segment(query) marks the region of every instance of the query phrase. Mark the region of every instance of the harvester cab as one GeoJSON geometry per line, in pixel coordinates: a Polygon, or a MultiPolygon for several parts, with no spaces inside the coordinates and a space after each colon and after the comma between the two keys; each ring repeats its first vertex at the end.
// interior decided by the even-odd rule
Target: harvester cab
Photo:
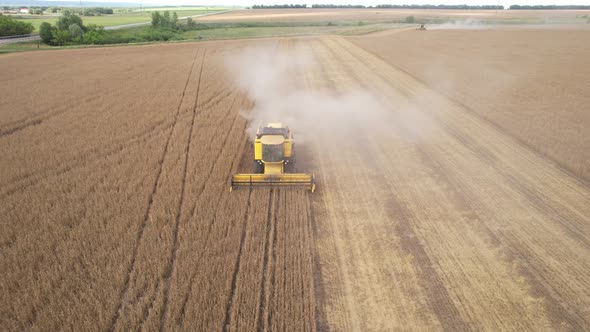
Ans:
{"type": "Polygon", "coordinates": [[[254,143],[254,150],[253,173],[247,174],[235,174],[232,178],[230,190],[241,187],[254,187],[258,186],[277,187],[307,187],[313,192],[315,188],[314,174],[295,173],[295,152],[293,135],[289,128],[279,123],[269,123],[267,126],[259,127],[257,131],[254,143]]]}

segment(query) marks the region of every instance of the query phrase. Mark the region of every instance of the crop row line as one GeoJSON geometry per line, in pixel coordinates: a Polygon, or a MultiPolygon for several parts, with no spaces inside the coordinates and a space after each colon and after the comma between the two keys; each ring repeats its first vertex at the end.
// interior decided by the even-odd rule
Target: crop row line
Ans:
{"type": "Polygon", "coordinates": [[[187,139],[183,179],[181,183],[180,198],[175,221],[175,225],[173,233],[173,244],[171,256],[169,263],[165,271],[164,300],[160,318],[160,330],[163,330],[166,318],[165,315],[168,305],[169,297],[170,281],[176,258],[178,249],[178,236],[181,213],[183,207],[186,187],[186,181],[188,170],[188,163],[191,149],[192,137],[198,106],[199,92],[200,92],[203,68],[206,55],[206,51],[204,51],[201,62],[201,66],[199,74],[198,83],[195,99],[192,117],[191,124],[187,139]]]}
{"type": "Polygon", "coordinates": [[[248,202],[245,215],[244,216],[241,236],[240,241],[239,250],[235,265],[231,283],[230,294],[228,302],[226,308],[226,312],[224,321],[223,326],[223,331],[228,331],[230,323],[232,307],[235,294],[238,273],[240,269],[241,261],[246,233],[246,232],[251,204],[252,189],[250,187],[248,197],[248,202]]]}
{"type": "Polygon", "coordinates": [[[127,148],[132,144],[143,142],[147,138],[166,129],[168,126],[163,125],[159,123],[144,130],[132,136],[124,141],[115,142],[109,146],[102,152],[96,151],[97,149],[92,149],[84,153],[85,157],[77,161],[53,168],[49,168],[39,171],[26,174],[21,177],[2,184],[2,188],[3,192],[0,192],[0,198],[4,198],[23,190],[38,183],[42,180],[52,176],[59,176],[74,170],[87,166],[88,164],[98,160],[103,160],[120,152],[127,148]]]}
{"type": "MultiPolygon", "coordinates": [[[[270,243],[272,242],[270,238],[272,234],[272,230],[274,226],[272,222],[272,200],[274,188],[271,188],[269,196],[268,208],[267,215],[266,226],[265,241],[263,262],[262,271],[261,289],[260,294],[258,314],[258,331],[262,331],[264,327],[264,321],[266,286],[266,278],[268,262],[269,250],[270,243]]],[[[274,205],[278,206],[278,200],[274,205]]]]}
{"type": "MultiPolygon", "coordinates": [[[[45,112],[38,112],[25,117],[21,119],[1,124],[0,127],[0,138],[13,134],[28,127],[36,125],[51,118],[65,113],[72,110],[72,104],[79,104],[81,100],[78,100],[74,97],[61,101],[61,106],[51,111],[45,112]]],[[[98,94],[83,99],[82,102],[89,102],[103,98],[103,94],[98,94]]]]}
{"type": "Polygon", "coordinates": [[[131,274],[134,269],[140,243],[148,220],[152,210],[154,196],[155,196],[162,172],[164,161],[166,157],[171,140],[172,135],[177,125],[181,107],[191,77],[193,72],[198,53],[197,49],[194,57],[181,97],[178,104],[174,119],[174,123],[167,138],[162,154],[159,160],[157,174],[150,194],[148,199],[148,203],[141,226],[140,227],[137,234],[131,260],[122,290],[119,297],[119,302],[114,312],[109,331],[114,331],[117,322],[120,317],[124,298],[129,291],[129,286],[131,274]]]}
{"type": "MultiPolygon", "coordinates": [[[[189,287],[182,302],[180,311],[180,315],[177,320],[177,323],[182,327],[186,309],[186,305],[192,290],[193,281],[196,275],[197,269],[192,272],[189,282],[189,287]]],[[[203,241],[203,245],[207,245],[211,229],[217,218],[217,214],[223,201],[222,198],[224,191],[221,191],[218,197],[215,211],[216,211],[210,223],[207,224],[207,229],[205,233],[205,240],[203,241]]],[[[230,129],[227,133],[221,147],[225,147],[230,134],[233,130],[235,124],[240,116],[237,112],[230,128],[230,129]]],[[[234,171],[237,158],[233,158],[229,172],[226,176],[231,175],[234,171]]],[[[215,161],[212,165],[208,173],[211,173],[213,169],[221,160],[221,152],[215,161]]],[[[199,266],[204,255],[202,253],[205,251],[201,251],[196,266],[199,266]]],[[[240,146],[238,155],[242,155],[245,146],[245,142],[240,146]]],[[[206,183],[204,183],[199,192],[199,198],[201,197],[206,183]]],[[[236,101],[234,100],[229,108],[231,110],[236,101]]],[[[245,127],[240,129],[240,133],[245,130],[245,127]]],[[[194,211],[190,214],[194,213],[194,211]]]]}

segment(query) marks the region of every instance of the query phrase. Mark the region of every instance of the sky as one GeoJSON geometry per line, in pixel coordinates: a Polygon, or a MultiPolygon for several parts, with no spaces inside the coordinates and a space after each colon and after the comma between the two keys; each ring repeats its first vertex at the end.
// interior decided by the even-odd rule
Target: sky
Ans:
{"type": "MultiPolygon", "coordinates": [[[[324,4],[322,3],[337,4],[373,5],[382,4],[457,4],[480,5],[500,4],[506,7],[514,4],[525,5],[590,5],[590,0],[495,0],[407,0],[409,1],[399,0],[319,0],[315,1],[305,0],[96,0],[102,2],[117,2],[134,3],[146,5],[199,5],[248,6],[256,4],[263,4],[267,5],[288,3],[301,4],[324,4]]],[[[78,2],[80,0],[72,0],[78,2]]]]}

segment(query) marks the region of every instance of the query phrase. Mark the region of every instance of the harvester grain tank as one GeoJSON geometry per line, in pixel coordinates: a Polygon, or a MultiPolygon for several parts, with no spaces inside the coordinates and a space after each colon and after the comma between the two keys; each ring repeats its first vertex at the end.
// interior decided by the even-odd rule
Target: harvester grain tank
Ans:
{"type": "Polygon", "coordinates": [[[271,187],[302,187],[307,188],[313,192],[315,189],[315,182],[313,174],[295,173],[295,145],[292,132],[288,127],[284,126],[280,123],[270,123],[266,126],[258,128],[254,143],[254,150],[253,173],[245,174],[237,174],[233,175],[231,183],[230,190],[241,187],[249,187],[249,188],[262,186],[271,187]]]}

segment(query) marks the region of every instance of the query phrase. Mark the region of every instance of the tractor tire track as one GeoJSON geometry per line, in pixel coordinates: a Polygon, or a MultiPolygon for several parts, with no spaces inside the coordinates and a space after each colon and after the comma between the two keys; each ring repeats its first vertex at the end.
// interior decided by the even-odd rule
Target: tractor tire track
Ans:
{"type": "MultiPolygon", "coordinates": [[[[32,126],[38,125],[45,121],[73,110],[75,109],[68,105],[77,104],[81,102],[75,98],[71,98],[61,103],[68,106],[62,106],[56,110],[45,112],[40,112],[32,114],[24,118],[6,123],[0,125],[0,139],[8,136],[32,126]]],[[[102,94],[97,96],[88,97],[82,100],[85,104],[103,98],[102,94]]]]}
{"type": "MultiPolygon", "coordinates": [[[[579,264],[588,264],[584,257],[572,257],[558,263],[558,254],[545,256],[550,249],[541,247],[544,241],[550,241],[544,230],[563,236],[557,239],[565,245],[559,254],[573,253],[578,249],[586,250],[588,246],[586,231],[587,210],[582,204],[588,197],[585,183],[516,140],[475,117],[451,100],[451,110],[444,114],[435,111],[436,105],[427,104],[433,108],[419,109],[428,120],[434,120],[432,135],[438,134],[437,141],[398,143],[404,150],[393,154],[386,143],[372,141],[368,146],[381,147],[369,152],[387,156],[379,165],[396,165],[408,155],[417,172],[408,171],[409,165],[402,165],[396,170],[408,173],[399,178],[394,175],[395,169],[383,168],[381,172],[387,184],[392,190],[385,197],[384,208],[397,225],[392,234],[397,234],[402,251],[412,256],[420,293],[425,294],[428,311],[434,314],[443,329],[479,329],[487,326],[504,327],[549,326],[554,329],[581,329],[588,324],[584,314],[585,293],[581,288],[589,281],[579,264]],[[481,271],[500,268],[490,281],[507,285],[495,290],[504,292],[499,295],[489,290],[469,289],[481,281],[470,276],[474,285],[460,285],[456,275],[467,273],[471,262],[464,264],[459,259],[464,252],[457,252],[457,257],[448,257],[453,252],[437,253],[435,243],[441,236],[458,236],[450,231],[444,232],[431,220],[436,218],[438,212],[442,218],[455,218],[453,228],[461,225],[474,234],[466,239],[472,243],[483,241],[493,255],[478,247],[473,261],[486,262],[481,271]],[[419,200],[438,196],[442,198],[429,212],[420,213],[416,209],[428,204],[419,200]],[[508,324],[488,319],[503,312],[515,312],[508,324]],[[475,301],[484,295],[501,305],[497,308],[475,301]],[[538,313],[537,304],[541,310],[540,320],[519,318],[518,314],[538,313]],[[493,209],[494,202],[497,208],[503,204],[514,209],[515,215],[493,209]],[[521,212],[524,220],[516,222],[512,233],[511,220],[521,212]],[[498,216],[498,223],[493,223],[481,216],[498,216]],[[540,230],[535,232],[534,220],[548,222],[539,224],[540,230]],[[563,190],[564,197],[554,195],[557,190],[563,190]],[[417,178],[425,175],[429,180],[422,181],[417,178]],[[479,314],[482,321],[472,319],[479,314]]],[[[358,86],[381,95],[414,100],[436,92],[424,91],[420,83],[375,64],[371,57],[348,47],[336,37],[323,42],[330,55],[319,62],[323,64],[340,63],[343,68],[333,71],[345,79],[343,85],[353,89],[358,86]]],[[[395,137],[412,137],[411,125],[393,122],[395,137]]],[[[381,180],[376,174],[369,177],[368,182],[379,186],[381,180]]],[[[364,159],[379,160],[378,155],[364,159]]]]}
{"type": "Polygon", "coordinates": [[[191,77],[193,72],[198,53],[199,53],[197,48],[191,67],[191,68],[187,77],[181,98],[180,98],[174,118],[174,123],[171,129],[165,144],[164,149],[158,163],[158,168],[152,190],[148,198],[148,203],[144,217],[137,234],[130,264],[125,280],[124,285],[121,291],[118,304],[113,314],[109,331],[114,331],[119,318],[120,318],[123,302],[126,295],[129,291],[129,286],[131,274],[134,269],[138,251],[145,228],[150,216],[154,197],[156,193],[162,171],[163,166],[171,140],[172,135],[177,125],[181,107],[191,77]]]}
{"type": "MultiPolygon", "coordinates": [[[[487,165],[495,169],[508,183],[512,183],[515,187],[535,209],[544,215],[550,216],[562,226],[563,231],[567,233],[584,247],[590,248],[590,241],[585,235],[585,231],[569,220],[577,220],[582,216],[562,206],[554,207],[560,204],[539,190],[535,190],[521,177],[515,176],[513,172],[497,162],[497,158],[481,143],[468,137],[454,126],[446,119],[429,109],[420,108],[419,111],[436,120],[438,125],[464,146],[480,158],[485,160],[487,165]]],[[[400,69],[398,70],[447,99],[454,106],[460,110],[465,109],[464,114],[471,116],[480,121],[502,136],[507,138],[506,146],[518,146],[531,153],[533,157],[544,159],[548,157],[538,151],[483,117],[447,95],[431,88],[427,83],[400,69]]],[[[589,188],[588,183],[583,179],[576,176],[567,169],[556,163],[551,163],[557,170],[569,176],[573,182],[583,188],[589,188]]],[[[374,73],[390,86],[397,86],[384,72],[378,71],[374,73]]],[[[366,62],[366,59],[361,58],[340,42],[343,49],[352,57],[361,62],[366,62]]],[[[416,92],[406,86],[399,90],[409,97],[415,96],[416,92]]],[[[427,152],[422,151],[423,155],[428,156],[427,152]]]]}
{"type": "Polygon", "coordinates": [[[252,206],[251,200],[253,188],[249,188],[248,202],[245,215],[244,216],[242,230],[239,247],[239,251],[237,257],[232,276],[229,299],[226,308],[226,312],[224,321],[222,327],[222,331],[228,331],[230,324],[233,301],[235,294],[236,287],[237,281],[237,277],[239,272],[244,243],[249,216],[251,206],[252,206]]]}
{"type": "MultiPolygon", "coordinates": [[[[268,206],[266,225],[265,242],[264,254],[261,279],[261,288],[259,302],[259,306],[257,312],[258,317],[257,320],[257,331],[264,331],[265,329],[264,322],[265,324],[265,314],[267,311],[266,295],[267,289],[266,280],[268,272],[269,258],[271,254],[272,246],[274,247],[276,226],[276,220],[275,218],[274,223],[272,218],[276,216],[277,211],[280,204],[280,196],[278,195],[273,203],[273,197],[274,193],[271,187],[268,206]]],[[[274,264],[274,261],[270,262],[274,264]]]]}
{"type": "MultiPolygon", "coordinates": [[[[279,215],[281,190],[277,188],[276,198],[277,202],[274,206],[273,217],[272,216],[274,226],[272,233],[270,249],[268,254],[271,258],[269,263],[272,268],[269,271],[267,267],[267,274],[270,274],[270,279],[266,288],[267,293],[266,297],[270,300],[262,306],[262,311],[259,318],[258,327],[258,331],[272,331],[271,325],[272,321],[272,310],[269,304],[275,294],[276,287],[277,253],[277,229],[280,222],[286,222],[286,220],[279,220],[279,215]]],[[[269,205],[269,211],[271,208],[269,205]]]]}
{"type": "MultiPolygon", "coordinates": [[[[541,295],[545,298],[544,305],[546,309],[547,315],[554,329],[560,329],[563,317],[570,325],[570,327],[577,331],[583,330],[583,326],[587,323],[583,317],[578,313],[571,311],[568,307],[564,305],[567,301],[553,290],[548,281],[543,277],[542,268],[538,267],[544,265],[536,259],[535,255],[525,255],[529,250],[519,242],[514,240],[502,232],[498,234],[494,233],[485,222],[480,222],[481,226],[487,235],[496,245],[504,248],[507,252],[507,256],[512,257],[509,263],[518,267],[519,272],[526,277],[527,283],[531,288],[531,295],[541,295]]],[[[432,155],[421,149],[419,149],[423,161],[430,166],[431,169],[454,188],[453,193],[453,200],[463,206],[470,207],[471,210],[476,210],[484,211],[493,216],[494,211],[489,210],[486,206],[473,199],[468,199],[459,193],[473,192],[473,188],[469,188],[461,179],[455,177],[453,172],[447,166],[442,163],[435,161],[432,155]]]]}
{"type": "MultiPolygon", "coordinates": [[[[516,188],[527,201],[539,212],[545,215],[550,216],[561,225],[562,229],[578,242],[582,246],[590,249],[590,241],[585,234],[584,230],[569,221],[575,220],[581,216],[574,215],[571,211],[560,206],[556,208],[553,206],[560,204],[541,192],[532,188],[520,177],[516,176],[510,171],[495,162],[495,157],[488,153],[482,145],[473,140],[470,140],[457,130],[446,123],[441,123],[447,132],[471,151],[486,161],[486,164],[491,167],[509,183],[514,184],[516,188]]],[[[579,183],[583,186],[585,184],[579,183]]]]}
{"type": "MultiPolygon", "coordinates": [[[[444,330],[471,330],[469,324],[463,320],[460,310],[456,306],[444,281],[435,268],[435,264],[422,244],[411,220],[417,217],[391,196],[384,205],[384,211],[390,220],[398,220],[397,225],[390,232],[400,235],[399,245],[401,250],[415,259],[414,265],[420,287],[428,300],[423,304],[435,315],[436,319],[444,330]]],[[[344,60],[338,51],[342,46],[329,40],[324,42],[325,47],[330,53],[332,58],[341,58],[340,72],[344,72],[346,77],[352,78],[354,83],[367,90],[371,90],[371,88],[359,73],[359,68],[355,67],[353,62],[344,60]]],[[[370,174],[364,182],[379,184],[383,181],[370,174]]],[[[348,49],[343,48],[343,53],[347,54],[357,60],[348,49]]],[[[378,160],[375,156],[363,159],[370,160],[378,160]]],[[[382,227],[391,228],[394,226],[386,223],[382,227]]],[[[380,197],[373,193],[374,201],[380,197]]],[[[359,151],[363,148],[359,146],[355,149],[359,151]]],[[[367,149],[364,153],[373,153],[367,149]]],[[[371,219],[378,219],[376,215],[371,219]]],[[[355,166],[351,164],[351,169],[355,166]]]]}
{"type": "MultiPolygon", "coordinates": [[[[189,287],[182,301],[180,308],[181,313],[176,322],[182,331],[183,329],[184,319],[186,312],[186,308],[192,289],[194,279],[198,270],[195,269],[192,273],[189,282],[189,287]]],[[[209,236],[210,236],[213,224],[217,221],[217,215],[224,200],[221,199],[225,193],[225,191],[221,191],[218,197],[215,211],[216,211],[210,223],[207,224],[207,229],[205,232],[205,239],[202,246],[206,246],[209,241],[209,236]]],[[[237,172],[237,165],[241,159],[233,158],[229,171],[224,177],[230,177],[233,173],[237,172]]],[[[231,125],[231,129],[225,139],[223,145],[225,148],[225,143],[229,137],[229,133],[232,132],[236,122],[242,116],[238,113],[237,113],[231,125]]],[[[242,139],[242,143],[238,149],[238,155],[243,155],[247,141],[242,139]]],[[[198,258],[196,266],[200,266],[201,262],[204,258],[203,251],[200,251],[201,253],[198,258]]],[[[246,123],[242,128],[236,129],[240,132],[245,132],[247,125],[246,123]]],[[[215,162],[215,164],[219,163],[221,159],[221,154],[219,154],[215,162]]],[[[204,185],[200,192],[199,199],[204,190],[204,185]]],[[[193,215],[194,211],[190,214],[193,215]]],[[[211,173],[210,169],[209,173],[211,173]]]]}
{"type": "MultiPolygon", "coordinates": [[[[464,110],[468,111],[471,116],[475,117],[479,121],[493,128],[504,136],[509,137],[516,143],[528,151],[533,152],[542,159],[548,159],[558,168],[563,172],[569,175],[572,179],[576,179],[582,186],[590,187],[590,181],[575,174],[573,170],[564,165],[556,158],[542,151],[538,148],[506,130],[495,122],[474,110],[472,107],[463,102],[457,97],[446,91],[431,86],[427,81],[404,69],[388,62],[382,56],[367,49],[363,48],[363,50],[387,64],[396,70],[410,77],[421,84],[430,88],[464,110]]],[[[407,93],[407,91],[399,90],[402,92],[407,93]]],[[[382,75],[381,73],[377,72],[375,73],[382,75]]]]}
{"type": "MultiPolygon", "coordinates": [[[[329,324],[327,316],[322,310],[326,310],[327,303],[331,302],[338,307],[338,311],[343,312],[345,317],[336,329],[345,329],[360,330],[361,314],[353,297],[353,283],[350,268],[346,262],[346,249],[337,241],[331,241],[330,245],[337,260],[333,263],[336,270],[331,279],[329,287],[317,287],[320,289],[332,287],[330,295],[325,302],[320,302],[318,306],[323,317],[326,317],[326,325],[329,324]]],[[[335,182],[335,187],[330,190],[327,186],[331,176],[335,172],[325,166],[325,155],[321,154],[316,157],[320,189],[322,184],[326,185],[324,194],[316,198],[323,208],[322,219],[328,220],[316,224],[313,231],[336,235],[339,231],[346,232],[335,220],[339,219],[333,211],[329,209],[331,202],[338,201],[336,197],[340,191],[338,182],[335,182]]],[[[330,59],[334,58],[334,54],[328,55],[322,55],[322,51],[333,53],[325,44],[322,39],[311,43],[310,48],[318,62],[314,67],[307,68],[305,80],[307,89],[311,90],[320,89],[331,91],[337,86],[337,82],[328,70],[327,65],[331,64],[330,59]],[[307,75],[310,73],[316,76],[307,75]]],[[[316,245],[314,252],[318,255],[319,249],[316,245]]]]}
{"type": "Polygon", "coordinates": [[[205,50],[202,57],[200,70],[192,117],[191,124],[187,140],[183,178],[181,184],[179,204],[177,210],[173,235],[173,245],[171,255],[168,266],[166,268],[164,276],[164,300],[163,307],[160,318],[160,330],[163,330],[165,323],[165,315],[168,305],[168,301],[170,285],[170,281],[175,262],[178,249],[178,237],[179,225],[185,196],[186,182],[188,171],[188,163],[190,154],[193,132],[198,106],[199,94],[201,86],[202,74],[204,67],[204,63],[206,56],[206,50],[205,50]]]}
{"type": "MultiPolygon", "coordinates": [[[[215,167],[219,163],[222,154],[218,153],[216,160],[210,166],[209,170],[206,174],[207,177],[203,180],[201,185],[198,191],[199,192],[198,196],[197,201],[201,198],[208,180],[211,173],[215,167]]],[[[227,131],[224,137],[220,150],[221,151],[223,150],[231,133],[231,130],[241,115],[237,114],[234,117],[230,126],[230,130],[227,131]]],[[[231,104],[224,118],[232,112],[232,109],[235,103],[235,99],[233,99],[231,104]]],[[[215,138],[214,134],[209,140],[208,147],[212,145],[215,138]]],[[[193,215],[197,205],[193,205],[189,215],[193,215]]]]}
{"type": "MultiPolygon", "coordinates": [[[[581,215],[573,215],[569,209],[551,207],[554,204],[547,204],[548,201],[555,204],[559,204],[538,190],[532,190],[525,181],[497,163],[495,158],[488,149],[476,140],[471,139],[446,120],[431,110],[419,108],[421,112],[436,120],[441,127],[476,155],[483,159],[509,182],[515,184],[518,189],[534,208],[545,215],[552,216],[554,220],[558,221],[565,231],[578,241],[582,245],[589,248],[590,242],[582,229],[568,221],[577,219],[581,215]]],[[[567,175],[580,186],[584,188],[590,188],[586,181],[576,176],[569,170],[517,137],[510,134],[491,121],[446,94],[432,88],[428,84],[412,75],[392,65],[392,67],[407,75],[421,84],[429,88],[449,101],[451,105],[461,110],[465,110],[464,114],[468,115],[490,127],[496,132],[508,139],[507,143],[518,146],[531,153],[535,157],[542,159],[549,158],[557,169],[567,175]]],[[[366,62],[366,60],[353,53],[350,48],[344,45],[344,40],[340,42],[341,48],[357,61],[366,62]]],[[[377,71],[374,73],[385,82],[392,86],[397,86],[385,73],[377,71]]],[[[410,98],[417,93],[405,85],[403,89],[398,89],[410,98]]]]}
{"type": "MultiPolygon", "coordinates": [[[[385,209],[392,220],[398,220],[395,233],[399,234],[401,249],[416,259],[415,264],[418,280],[428,299],[427,304],[430,312],[434,313],[443,330],[471,330],[470,325],[461,318],[461,314],[455,305],[443,280],[435,268],[435,264],[419,239],[411,220],[416,219],[416,216],[393,196],[389,198],[385,209]]],[[[342,61],[347,76],[355,78],[359,85],[366,89],[370,88],[353,66],[353,62],[342,61]]],[[[356,61],[365,62],[347,48],[338,43],[334,43],[335,47],[341,47],[345,53],[356,61]]],[[[389,85],[394,86],[382,73],[377,71],[376,75],[389,85]]],[[[415,92],[400,90],[406,97],[411,98],[415,92]]],[[[339,53],[330,46],[326,46],[332,51],[332,56],[337,57],[339,53]]],[[[367,159],[377,160],[376,155],[367,159]]],[[[395,124],[399,131],[401,125],[395,124]]],[[[421,155],[425,155],[424,151],[420,149],[421,155]]],[[[394,189],[396,184],[390,184],[394,189]]],[[[393,192],[403,190],[399,189],[393,192]]]]}
{"type": "Polygon", "coordinates": [[[7,136],[11,135],[27,128],[41,124],[43,121],[43,119],[38,119],[34,120],[12,128],[4,130],[5,131],[0,131],[0,138],[3,138],[7,136]]]}
{"type": "Polygon", "coordinates": [[[323,278],[322,275],[321,262],[318,256],[318,252],[315,247],[319,229],[316,228],[317,223],[315,218],[316,216],[313,205],[314,203],[309,195],[307,195],[308,226],[310,237],[310,248],[309,248],[312,259],[313,284],[314,292],[313,296],[316,303],[314,314],[314,323],[316,331],[329,331],[329,326],[327,322],[323,317],[322,306],[324,306],[328,296],[325,288],[322,282],[323,278]]]}
{"type": "Polygon", "coordinates": [[[117,154],[135,144],[140,144],[154,135],[174,126],[174,120],[169,124],[164,124],[161,122],[147,129],[128,138],[123,139],[112,144],[103,151],[95,151],[99,149],[97,148],[80,154],[86,157],[79,158],[75,158],[76,162],[67,163],[63,166],[59,165],[54,168],[48,168],[41,171],[29,173],[1,185],[3,192],[0,192],[0,198],[6,198],[16,193],[35,185],[41,181],[49,177],[57,177],[78,169],[84,168],[95,161],[99,161],[117,154]]]}

